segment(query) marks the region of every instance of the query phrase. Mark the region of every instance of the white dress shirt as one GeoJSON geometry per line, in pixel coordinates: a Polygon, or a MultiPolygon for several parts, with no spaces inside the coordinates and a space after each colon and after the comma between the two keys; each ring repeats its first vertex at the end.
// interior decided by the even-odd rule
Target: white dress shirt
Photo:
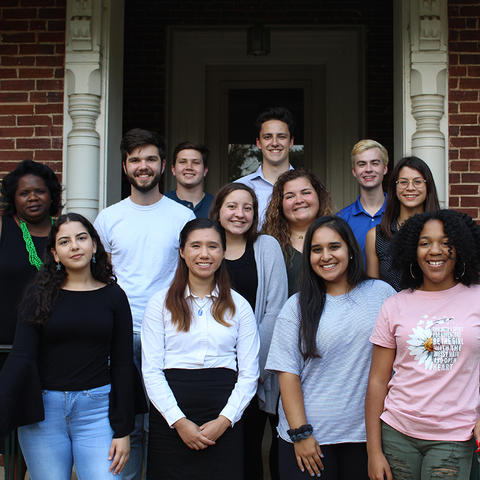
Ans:
{"type": "Polygon", "coordinates": [[[238,372],[237,381],[227,402],[220,414],[229,419],[232,425],[238,421],[256,392],[259,373],[259,336],[254,314],[248,302],[235,291],[231,291],[236,309],[234,317],[228,314],[224,318],[231,326],[227,327],[217,322],[211,313],[212,300],[219,294],[216,288],[212,294],[201,299],[192,294],[187,286],[185,296],[192,312],[192,321],[188,332],[178,331],[176,326],[172,324],[170,311],[164,305],[168,289],[161,290],[150,299],[145,310],[141,333],[142,349],[142,371],[144,382],[150,401],[162,415],[170,426],[180,419],[186,416],[179,407],[172,391],[164,375],[164,370],[174,368],[186,369],[227,368],[238,372]]]}
{"type": "MultiPolygon", "coordinates": [[[[265,219],[266,211],[270,202],[273,189],[273,184],[265,178],[262,168],[262,163],[255,172],[235,180],[235,182],[243,183],[253,189],[257,197],[258,205],[258,230],[260,231],[265,219]]],[[[289,165],[289,170],[293,170],[293,166],[289,165]]]]}

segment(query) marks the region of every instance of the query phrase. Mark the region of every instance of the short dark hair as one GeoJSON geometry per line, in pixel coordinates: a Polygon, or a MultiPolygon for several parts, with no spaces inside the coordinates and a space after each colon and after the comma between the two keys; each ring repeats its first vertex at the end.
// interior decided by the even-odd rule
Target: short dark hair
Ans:
{"type": "Polygon", "coordinates": [[[295,123],[292,113],[285,107],[277,106],[279,107],[271,107],[267,109],[260,113],[255,122],[255,128],[257,133],[257,137],[259,137],[261,128],[264,123],[270,120],[278,120],[283,122],[287,124],[290,135],[292,138],[294,137],[295,123]]]}
{"type": "Polygon", "coordinates": [[[456,253],[454,276],[457,281],[466,285],[476,284],[480,283],[480,228],[469,215],[452,210],[446,209],[415,215],[407,220],[400,230],[393,237],[392,244],[393,266],[401,272],[400,284],[402,288],[418,289],[423,283],[423,273],[417,262],[417,248],[420,235],[426,222],[433,220],[438,220],[443,223],[444,232],[448,239],[449,248],[455,249],[456,253]]]}
{"type": "Polygon", "coordinates": [[[209,149],[205,145],[193,143],[188,141],[185,141],[178,144],[175,148],[173,154],[173,160],[172,164],[175,165],[176,163],[177,156],[180,151],[189,149],[197,151],[202,155],[202,158],[204,167],[208,167],[208,161],[209,149]]]}
{"type": "Polygon", "coordinates": [[[243,190],[249,193],[252,199],[253,207],[253,219],[252,224],[245,234],[246,241],[254,242],[258,235],[258,199],[253,189],[243,183],[237,182],[233,182],[225,185],[217,192],[212,202],[209,217],[212,220],[220,224],[219,212],[227,196],[231,193],[238,190],[243,190]]]}
{"type": "Polygon", "coordinates": [[[166,151],[165,143],[162,136],[156,132],[138,128],[134,128],[125,133],[121,141],[120,147],[122,158],[122,164],[126,161],[127,156],[136,148],[148,145],[154,145],[158,150],[161,160],[165,159],[166,155],[165,151],[166,151]]]}
{"type": "Polygon", "coordinates": [[[41,178],[45,183],[50,193],[51,201],[49,212],[51,216],[57,215],[61,209],[61,195],[62,189],[57,177],[51,168],[44,164],[28,159],[19,163],[16,168],[5,176],[2,182],[1,189],[2,203],[4,204],[3,213],[6,215],[12,215],[16,213],[15,202],[15,195],[20,178],[30,174],[41,178]]]}

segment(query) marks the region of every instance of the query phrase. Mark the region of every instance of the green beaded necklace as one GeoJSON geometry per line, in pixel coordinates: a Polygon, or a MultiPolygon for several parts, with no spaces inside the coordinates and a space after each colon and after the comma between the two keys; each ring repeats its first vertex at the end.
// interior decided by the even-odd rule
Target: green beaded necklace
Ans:
{"type": "MultiPolygon", "coordinates": [[[[28,253],[29,259],[30,264],[38,270],[42,267],[43,263],[41,259],[40,259],[38,255],[30,233],[24,220],[18,217],[20,224],[20,228],[22,232],[23,239],[25,243],[26,249],[28,253]]],[[[54,218],[50,217],[51,224],[53,225],[53,219],[54,218]]]]}

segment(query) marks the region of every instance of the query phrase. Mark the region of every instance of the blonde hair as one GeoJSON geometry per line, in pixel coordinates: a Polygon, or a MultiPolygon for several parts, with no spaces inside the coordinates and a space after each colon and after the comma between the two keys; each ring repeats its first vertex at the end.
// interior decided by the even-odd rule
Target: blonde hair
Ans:
{"type": "Polygon", "coordinates": [[[389,160],[387,151],[385,147],[378,142],[374,140],[368,139],[362,139],[354,145],[353,150],[352,148],[351,154],[352,168],[355,167],[355,156],[365,151],[373,148],[377,148],[381,151],[382,155],[382,159],[385,165],[388,166],[388,162],[389,160]]]}

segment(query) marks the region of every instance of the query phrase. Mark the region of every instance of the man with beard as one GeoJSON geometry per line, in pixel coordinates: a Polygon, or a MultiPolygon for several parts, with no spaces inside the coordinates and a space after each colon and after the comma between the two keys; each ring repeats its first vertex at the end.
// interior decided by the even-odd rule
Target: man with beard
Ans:
{"type": "MultiPolygon", "coordinates": [[[[158,185],[165,166],[165,144],[158,133],[140,129],[132,129],[125,134],[120,145],[124,172],[131,185],[131,193],[129,197],[101,211],[97,217],[94,224],[106,251],[110,256],[119,285],[126,291],[132,312],[134,339],[134,360],[140,371],[141,352],[140,333],[145,306],[154,293],[170,285],[176,269],[178,258],[179,234],[186,222],[196,217],[191,210],[162,195],[158,185]]],[[[135,431],[131,435],[131,448],[130,457],[123,472],[123,478],[127,480],[141,479],[145,433],[144,428],[144,415],[137,416],[135,431]]]]}

